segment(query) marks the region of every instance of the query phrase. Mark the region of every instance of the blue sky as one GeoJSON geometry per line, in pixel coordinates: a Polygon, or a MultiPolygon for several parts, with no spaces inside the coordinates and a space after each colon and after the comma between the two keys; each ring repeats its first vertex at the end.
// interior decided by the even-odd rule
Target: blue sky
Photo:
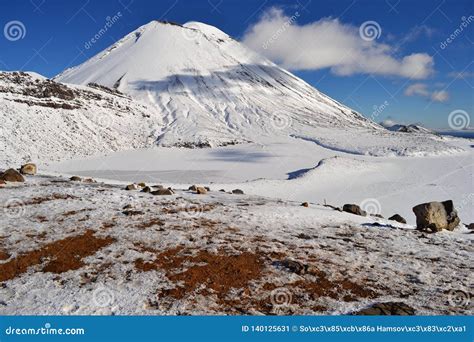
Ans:
{"type": "Polygon", "coordinates": [[[179,0],[68,0],[0,0],[0,23],[3,33],[0,37],[0,70],[33,70],[50,78],[66,68],[79,64],[138,27],[155,19],[167,20],[183,23],[191,20],[204,22],[215,26],[237,39],[252,43],[259,49],[266,41],[267,47],[260,51],[301,77],[321,91],[377,121],[389,119],[401,123],[418,123],[435,128],[448,128],[448,114],[456,110],[463,110],[472,117],[474,106],[474,21],[473,0],[435,0],[431,1],[379,0],[318,1],[314,0],[282,1],[258,0],[205,0],[201,1],[179,0]],[[108,17],[114,17],[119,11],[122,17],[88,50],[84,46],[104,25],[108,17]],[[376,35],[361,39],[359,29],[365,22],[375,22],[376,35]],[[410,69],[421,64],[425,69],[412,78],[410,69]],[[379,58],[389,59],[382,68],[371,68],[379,58]],[[412,55],[419,57],[414,64],[403,58],[412,55]],[[267,34],[273,27],[282,28],[277,35],[267,34]],[[19,23],[20,33],[6,30],[19,23]],[[348,50],[349,54],[341,65],[338,58],[348,50]],[[355,44],[350,51],[340,44],[355,44]],[[317,34],[329,26],[329,34],[317,34]],[[320,46],[321,36],[324,36],[324,46],[320,46]],[[293,52],[298,43],[298,53],[293,52]]]}

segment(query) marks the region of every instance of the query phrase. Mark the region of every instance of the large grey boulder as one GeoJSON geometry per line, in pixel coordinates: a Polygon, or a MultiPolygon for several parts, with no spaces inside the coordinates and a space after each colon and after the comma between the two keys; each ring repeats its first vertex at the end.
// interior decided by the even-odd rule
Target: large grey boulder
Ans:
{"type": "Polygon", "coordinates": [[[26,175],[35,175],[37,172],[37,166],[33,163],[28,163],[23,165],[22,165],[20,169],[20,173],[26,175]]]}
{"type": "Polygon", "coordinates": [[[435,232],[438,232],[445,229],[452,231],[455,227],[459,225],[460,221],[451,199],[443,202],[430,202],[419,204],[412,209],[416,217],[417,229],[435,232]]]}
{"type": "Polygon", "coordinates": [[[24,178],[17,170],[13,169],[9,169],[0,174],[0,179],[7,182],[24,182],[25,180],[24,178]]]}
{"type": "Polygon", "coordinates": [[[367,212],[360,208],[361,207],[355,204],[344,204],[343,209],[344,212],[346,212],[357,215],[362,216],[367,216],[367,212]]]}

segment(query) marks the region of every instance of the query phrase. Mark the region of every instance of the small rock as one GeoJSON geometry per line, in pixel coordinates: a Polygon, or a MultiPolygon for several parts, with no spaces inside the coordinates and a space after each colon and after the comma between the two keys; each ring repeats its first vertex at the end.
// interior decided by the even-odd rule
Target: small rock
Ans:
{"type": "Polygon", "coordinates": [[[145,186],[141,191],[142,192],[149,193],[155,190],[153,188],[149,186],[145,186]]]}
{"type": "Polygon", "coordinates": [[[212,191],[209,189],[211,188],[207,186],[203,187],[209,192],[212,191]]]}
{"type": "Polygon", "coordinates": [[[309,235],[302,233],[299,234],[295,237],[302,239],[307,240],[311,239],[311,235],[310,237],[309,235]]]}
{"type": "Polygon", "coordinates": [[[123,213],[123,214],[127,216],[131,216],[140,215],[144,214],[144,212],[139,210],[125,210],[121,212],[123,213]]]}
{"type": "Polygon", "coordinates": [[[138,182],[138,186],[142,188],[146,187],[146,184],[144,182],[140,182],[139,184],[138,182]]]}
{"type": "Polygon", "coordinates": [[[20,169],[20,173],[26,175],[35,175],[37,172],[37,166],[33,163],[28,163],[23,165],[22,165],[20,169]]]}
{"type": "Polygon", "coordinates": [[[383,215],[379,214],[372,214],[371,216],[379,218],[384,219],[383,215]]]}
{"type": "Polygon", "coordinates": [[[130,204],[125,205],[122,209],[130,209],[134,207],[130,204]]]}
{"type": "Polygon", "coordinates": [[[14,169],[7,169],[0,177],[0,179],[7,182],[24,182],[25,180],[23,176],[17,171],[14,169]]]}
{"type": "Polygon", "coordinates": [[[309,203],[308,202],[304,202],[300,205],[304,207],[309,207],[309,203]]]}
{"type": "Polygon", "coordinates": [[[225,189],[220,189],[219,192],[226,192],[225,189]]]}
{"type": "Polygon", "coordinates": [[[190,191],[196,191],[197,190],[197,186],[196,185],[192,185],[187,189],[190,191]]]}
{"type": "Polygon", "coordinates": [[[132,183],[134,184],[130,184],[125,187],[125,190],[138,190],[141,188],[137,185],[139,184],[132,183]]]}
{"type": "Polygon", "coordinates": [[[367,216],[367,213],[358,206],[359,205],[353,204],[344,204],[343,209],[344,212],[346,212],[361,216],[367,216]]]}
{"type": "Polygon", "coordinates": [[[459,217],[457,216],[457,212],[454,208],[453,202],[450,200],[442,202],[431,202],[419,204],[412,209],[416,217],[417,229],[425,231],[438,232],[444,229],[452,231],[455,227],[459,225],[460,221],[459,217]]]}
{"type": "Polygon", "coordinates": [[[91,178],[86,178],[82,180],[84,181],[82,182],[87,183],[96,183],[98,182],[91,178]]]}
{"type": "Polygon", "coordinates": [[[244,192],[240,189],[234,189],[233,191],[232,189],[232,194],[244,194],[244,192]]]}
{"type": "Polygon", "coordinates": [[[360,310],[356,312],[352,313],[352,315],[397,315],[401,316],[410,315],[415,315],[415,309],[408,305],[402,302],[386,302],[384,303],[378,303],[374,304],[367,308],[360,310]]]}
{"type": "Polygon", "coordinates": [[[281,266],[284,267],[290,271],[290,272],[295,273],[299,275],[305,274],[308,267],[308,266],[301,263],[297,261],[287,259],[278,263],[280,267],[281,266]]]}
{"type": "Polygon", "coordinates": [[[199,194],[206,194],[207,192],[207,190],[203,187],[197,187],[196,189],[196,193],[199,194]]]}
{"type": "Polygon", "coordinates": [[[469,223],[471,224],[467,225],[467,228],[470,230],[474,230],[474,223],[469,223]]]}
{"type": "Polygon", "coordinates": [[[174,191],[170,189],[157,189],[159,190],[152,191],[151,194],[154,195],[170,195],[174,194],[174,191]]]}
{"type": "Polygon", "coordinates": [[[68,180],[78,182],[82,182],[82,178],[78,176],[73,176],[68,180]]]}
{"type": "Polygon", "coordinates": [[[400,223],[406,224],[407,222],[403,217],[398,214],[394,214],[394,215],[388,218],[388,220],[392,220],[400,223]]]}

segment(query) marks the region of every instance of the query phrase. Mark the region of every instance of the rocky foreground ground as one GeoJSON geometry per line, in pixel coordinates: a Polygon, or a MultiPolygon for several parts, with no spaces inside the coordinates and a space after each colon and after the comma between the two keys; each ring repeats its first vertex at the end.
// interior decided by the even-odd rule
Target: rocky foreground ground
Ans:
{"type": "Polygon", "coordinates": [[[149,193],[138,190],[125,190],[123,186],[97,183],[90,180],[40,176],[26,176],[26,182],[2,184],[0,188],[0,314],[303,314],[472,314],[474,248],[472,231],[461,225],[452,231],[445,230],[432,234],[420,231],[409,225],[376,217],[354,215],[317,204],[288,202],[236,193],[223,192],[212,188],[202,191],[173,189],[172,194],[149,193]]]}

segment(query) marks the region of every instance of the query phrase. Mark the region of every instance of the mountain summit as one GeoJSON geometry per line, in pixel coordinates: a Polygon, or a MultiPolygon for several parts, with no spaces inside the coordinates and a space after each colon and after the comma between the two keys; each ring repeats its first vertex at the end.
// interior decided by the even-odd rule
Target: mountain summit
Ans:
{"type": "Polygon", "coordinates": [[[157,142],[162,145],[176,145],[188,143],[198,145],[224,145],[229,143],[259,140],[262,135],[301,133],[301,129],[310,127],[355,126],[376,130],[380,128],[352,110],[340,104],[316,90],[305,82],[254,52],[216,28],[202,23],[192,22],[182,25],[153,21],[131,33],[113,45],[79,66],[65,71],[56,77],[56,81],[79,84],[97,83],[113,88],[156,106],[163,116],[163,131],[157,142]]]}
{"type": "Polygon", "coordinates": [[[249,142],[259,142],[282,136],[313,141],[322,146],[351,153],[379,155],[391,154],[402,155],[439,150],[428,137],[422,141],[389,132],[382,127],[320,92],[302,80],[253,51],[216,28],[202,23],[190,22],[182,25],[166,22],[152,21],[127,35],[119,41],[79,66],[66,70],[56,77],[55,81],[85,85],[94,83],[113,88],[134,98],[146,102],[159,113],[162,122],[155,122],[160,128],[155,132],[156,144],[162,146],[210,147],[249,142]]]}

